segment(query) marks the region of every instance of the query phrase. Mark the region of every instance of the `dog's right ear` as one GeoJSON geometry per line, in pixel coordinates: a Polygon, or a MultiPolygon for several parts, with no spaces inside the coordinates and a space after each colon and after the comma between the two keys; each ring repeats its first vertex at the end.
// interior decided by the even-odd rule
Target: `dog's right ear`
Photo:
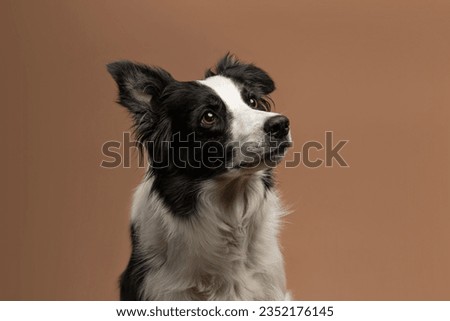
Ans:
{"type": "Polygon", "coordinates": [[[119,96],[118,103],[128,108],[134,117],[138,117],[150,110],[153,101],[159,98],[166,86],[174,80],[172,76],[166,71],[160,68],[155,67],[151,67],[141,64],[134,63],[130,61],[118,61],[107,65],[107,69],[117,83],[119,91],[119,96]]]}

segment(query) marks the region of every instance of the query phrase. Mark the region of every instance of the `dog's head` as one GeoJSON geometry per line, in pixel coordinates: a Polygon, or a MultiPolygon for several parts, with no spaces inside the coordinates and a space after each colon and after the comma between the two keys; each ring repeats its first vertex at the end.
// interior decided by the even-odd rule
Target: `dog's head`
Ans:
{"type": "Polygon", "coordinates": [[[184,82],[177,81],[163,69],[125,61],[116,62],[108,65],[108,70],[117,82],[119,89],[119,103],[127,108],[133,117],[137,140],[147,151],[152,171],[167,170],[181,171],[194,177],[207,176],[233,171],[252,171],[270,168],[279,163],[291,143],[288,118],[271,111],[271,100],[268,96],[275,88],[274,82],[266,72],[252,64],[243,63],[228,53],[214,68],[207,71],[203,80],[184,82]]]}

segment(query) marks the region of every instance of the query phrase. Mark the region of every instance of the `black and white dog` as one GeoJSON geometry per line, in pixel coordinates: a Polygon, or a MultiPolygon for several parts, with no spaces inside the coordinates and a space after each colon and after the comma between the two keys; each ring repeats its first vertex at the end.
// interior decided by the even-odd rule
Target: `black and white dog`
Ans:
{"type": "Polygon", "coordinates": [[[280,162],[291,143],[288,118],[270,111],[271,101],[268,96],[275,88],[274,82],[265,71],[251,64],[243,63],[228,53],[214,68],[207,71],[203,80],[183,82],[176,80],[163,69],[125,61],[108,64],[108,70],[119,86],[119,103],[127,108],[133,117],[136,137],[149,159],[149,167],[146,177],[135,192],[131,217],[132,251],[130,261],[120,280],[120,296],[122,300],[281,300],[290,299],[285,284],[284,264],[277,237],[280,218],[284,213],[274,188],[272,169],[280,162]]]}

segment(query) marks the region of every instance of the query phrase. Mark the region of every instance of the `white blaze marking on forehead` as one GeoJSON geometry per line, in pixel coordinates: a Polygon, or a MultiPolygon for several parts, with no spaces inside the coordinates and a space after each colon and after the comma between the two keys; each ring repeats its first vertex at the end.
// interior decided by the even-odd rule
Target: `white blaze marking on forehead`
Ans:
{"type": "Polygon", "coordinates": [[[219,75],[219,76],[210,77],[204,80],[199,80],[198,82],[213,89],[226,105],[233,118],[231,126],[231,131],[234,141],[253,141],[258,142],[263,140],[264,134],[263,127],[266,120],[270,117],[277,115],[276,113],[267,112],[253,109],[250,107],[243,101],[239,87],[230,79],[219,75]]]}

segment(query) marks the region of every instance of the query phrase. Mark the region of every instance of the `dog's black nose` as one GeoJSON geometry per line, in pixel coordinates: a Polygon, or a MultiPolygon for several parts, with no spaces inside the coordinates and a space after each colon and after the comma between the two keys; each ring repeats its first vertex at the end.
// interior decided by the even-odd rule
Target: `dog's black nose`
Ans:
{"type": "Polygon", "coordinates": [[[286,117],[282,115],[278,115],[270,118],[265,122],[264,127],[264,131],[271,136],[278,139],[284,138],[289,132],[289,119],[286,117]]]}

